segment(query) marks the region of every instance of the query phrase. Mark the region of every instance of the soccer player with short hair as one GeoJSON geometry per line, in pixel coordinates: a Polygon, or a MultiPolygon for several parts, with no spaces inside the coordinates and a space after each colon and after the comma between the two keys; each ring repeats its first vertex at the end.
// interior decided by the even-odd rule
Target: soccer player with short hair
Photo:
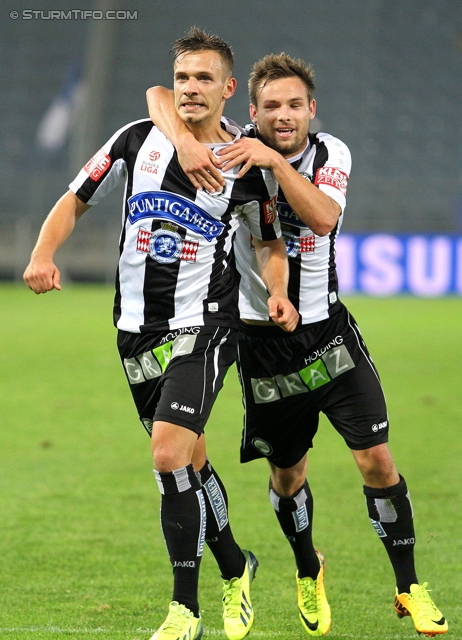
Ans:
{"type": "MultiPolygon", "coordinates": [[[[236,239],[236,259],[240,274],[240,309],[239,368],[244,397],[245,419],[241,450],[241,462],[267,457],[270,467],[270,499],[282,529],[295,554],[300,621],[309,636],[323,636],[330,630],[331,614],[324,590],[324,558],[312,544],[313,499],[307,477],[307,454],[317,430],[320,411],[326,415],[351,450],[363,478],[368,515],[387,552],[396,576],[395,608],[399,616],[411,615],[417,631],[430,636],[447,632],[448,624],[427,593],[427,583],[419,584],[414,566],[414,533],[412,505],[405,480],[397,470],[387,443],[389,426],[385,400],[379,377],[354,318],[339,299],[334,246],[342,223],[351,161],[349,150],[343,142],[325,133],[309,133],[309,125],[316,112],[313,71],[310,66],[283,53],[268,55],[254,65],[249,81],[251,127],[234,146],[218,152],[219,164],[195,144],[185,145],[182,137],[167,129],[178,149],[180,161],[193,183],[204,183],[210,188],[220,188],[222,177],[217,168],[228,170],[239,167],[239,176],[256,167],[271,169],[279,183],[278,210],[289,259],[289,297],[301,316],[297,329],[291,334],[281,332],[269,318],[265,308],[267,293],[257,270],[251,229],[240,227],[236,239]]],[[[148,90],[151,115],[157,117],[156,101],[168,104],[169,97],[161,87],[148,90]]]]}
{"type": "MultiPolygon", "coordinates": [[[[270,294],[268,311],[275,323],[289,331],[295,328],[299,316],[287,297],[287,257],[276,212],[277,185],[271,173],[257,168],[237,179],[237,169],[227,172],[220,194],[195,189],[180,166],[174,147],[148,118],[129,124],[117,131],[80,172],[66,193],[55,205],[44,224],[23,279],[36,294],[60,288],[60,274],[54,262],[55,252],[71,233],[78,218],[102,198],[121,180],[125,179],[123,218],[114,310],[120,356],[141,421],[151,436],[156,480],[161,494],[161,526],[173,568],[174,586],[167,618],[152,638],[156,640],[198,640],[203,633],[197,594],[200,562],[206,539],[219,565],[224,582],[224,628],[229,640],[242,640],[251,628],[254,615],[250,600],[250,585],[258,564],[252,552],[240,550],[229,526],[225,488],[206,456],[203,430],[228,368],[235,360],[238,336],[238,280],[235,268],[233,243],[238,224],[245,223],[252,230],[260,272],[270,294]]],[[[194,29],[174,43],[174,86],[175,112],[195,139],[214,152],[234,143],[242,135],[237,126],[221,127],[221,117],[226,101],[234,94],[236,82],[232,75],[232,50],[222,39],[194,29]]]]}

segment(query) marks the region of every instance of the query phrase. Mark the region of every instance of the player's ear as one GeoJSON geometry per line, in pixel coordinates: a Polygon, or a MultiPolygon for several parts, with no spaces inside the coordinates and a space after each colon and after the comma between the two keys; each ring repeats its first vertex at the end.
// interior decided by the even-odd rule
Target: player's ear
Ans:
{"type": "Polygon", "coordinates": [[[313,98],[309,104],[309,110],[310,114],[309,116],[310,120],[314,118],[316,114],[316,100],[314,99],[313,98]]]}
{"type": "Polygon", "coordinates": [[[255,106],[251,103],[249,106],[249,110],[251,121],[255,124],[257,124],[257,111],[255,106]]]}
{"type": "Polygon", "coordinates": [[[229,77],[225,82],[225,84],[223,94],[223,99],[227,100],[228,99],[233,96],[235,92],[237,84],[237,82],[235,78],[229,77]]]}

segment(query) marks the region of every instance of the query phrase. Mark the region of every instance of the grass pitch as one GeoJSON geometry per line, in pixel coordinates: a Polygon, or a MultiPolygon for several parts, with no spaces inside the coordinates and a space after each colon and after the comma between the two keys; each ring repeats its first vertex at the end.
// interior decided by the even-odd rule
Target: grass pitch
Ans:
{"type": "MultiPolygon", "coordinates": [[[[171,571],[158,523],[159,496],[152,474],[149,441],[137,418],[117,354],[111,316],[112,290],[97,286],[69,286],[60,291],[36,297],[24,287],[0,286],[1,324],[0,363],[0,635],[13,639],[89,638],[147,640],[164,618],[171,595],[171,571]]],[[[449,298],[437,300],[352,298],[345,300],[360,326],[381,375],[388,401],[391,426],[390,447],[411,491],[415,513],[417,570],[421,581],[429,581],[435,601],[449,620],[448,637],[462,638],[460,595],[461,557],[462,407],[460,367],[462,360],[461,299],[449,298]]],[[[309,476],[315,499],[314,541],[327,558],[326,587],[334,618],[328,638],[388,639],[417,637],[410,618],[399,620],[393,612],[393,574],[382,545],[368,521],[360,476],[349,451],[326,420],[322,421],[310,459],[309,476]]],[[[252,593],[257,617],[249,638],[295,640],[308,638],[297,619],[294,561],[267,499],[267,472],[265,460],[240,466],[238,456],[242,416],[239,386],[233,370],[216,405],[206,430],[210,458],[226,484],[230,501],[230,519],[239,544],[254,551],[261,562],[252,593]]],[[[225,638],[221,622],[221,583],[211,554],[206,550],[201,569],[200,596],[206,638],[225,638]]]]}

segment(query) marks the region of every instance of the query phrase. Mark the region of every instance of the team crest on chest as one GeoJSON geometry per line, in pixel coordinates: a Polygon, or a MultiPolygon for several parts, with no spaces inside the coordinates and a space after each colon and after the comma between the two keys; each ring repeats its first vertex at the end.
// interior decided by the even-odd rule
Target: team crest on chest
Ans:
{"type": "Polygon", "coordinates": [[[162,223],[161,228],[153,232],[142,227],[138,230],[136,253],[148,253],[152,259],[160,263],[167,264],[172,263],[178,260],[183,260],[189,262],[195,262],[199,243],[182,239],[177,232],[178,227],[169,223],[162,223]]]}

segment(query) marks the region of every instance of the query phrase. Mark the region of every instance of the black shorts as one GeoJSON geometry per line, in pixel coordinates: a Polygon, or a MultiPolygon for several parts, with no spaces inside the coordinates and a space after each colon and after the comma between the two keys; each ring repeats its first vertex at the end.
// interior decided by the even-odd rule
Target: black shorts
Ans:
{"type": "Polygon", "coordinates": [[[244,398],[245,414],[241,453],[241,463],[265,456],[279,468],[288,468],[297,463],[310,448],[318,427],[320,411],[324,413],[351,449],[359,450],[368,448],[388,441],[388,419],[385,399],[378,375],[355,321],[343,304],[339,302],[330,318],[320,322],[300,326],[292,333],[286,333],[278,327],[250,325],[241,321],[238,356],[238,365],[244,398]]]}
{"type": "Polygon", "coordinates": [[[203,431],[214,402],[222,386],[227,371],[236,358],[238,330],[229,328],[200,326],[138,334],[119,331],[117,340],[119,352],[141,422],[150,435],[153,421],[165,421],[185,427],[201,435],[203,431]]]}

